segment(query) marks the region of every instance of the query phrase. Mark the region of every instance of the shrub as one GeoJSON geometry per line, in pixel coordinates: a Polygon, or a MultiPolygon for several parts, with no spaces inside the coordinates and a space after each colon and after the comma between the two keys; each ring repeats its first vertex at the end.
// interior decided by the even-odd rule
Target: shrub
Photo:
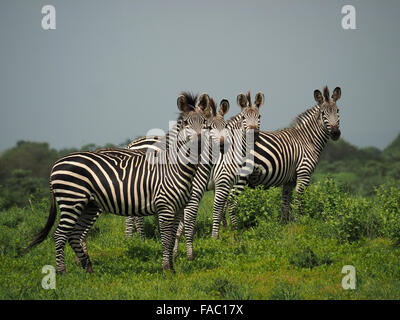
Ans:
{"type": "MultiPolygon", "coordinates": [[[[396,242],[400,243],[400,216],[399,212],[400,194],[400,189],[393,187],[381,187],[377,189],[377,201],[364,198],[356,197],[347,192],[344,186],[340,185],[333,179],[329,177],[324,180],[313,184],[308,187],[300,198],[302,206],[302,214],[315,220],[324,222],[329,235],[345,242],[352,242],[360,240],[364,237],[373,238],[389,234],[396,242]]],[[[258,226],[261,220],[267,222],[274,222],[279,220],[281,209],[281,188],[271,188],[265,191],[260,185],[254,189],[247,188],[238,198],[238,206],[236,212],[239,228],[244,229],[258,226]]]]}
{"type": "Polygon", "coordinates": [[[271,188],[265,191],[262,186],[258,186],[253,189],[246,187],[244,192],[237,197],[238,205],[235,212],[238,223],[238,228],[241,229],[255,227],[259,224],[260,219],[267,221],[278,221],[280,216],[281,196],[281,188],[271,188]]]}
{"type": "Polygon", "coordinates": [[[376,209],[381,212],[384,226],[383,233],[388,236],[394,241],[396,245],[400,245],[400,186],[396,183],[391,183],[386,185],[382,185],[376,188],[375,187],[376,199],[376,209]]]}

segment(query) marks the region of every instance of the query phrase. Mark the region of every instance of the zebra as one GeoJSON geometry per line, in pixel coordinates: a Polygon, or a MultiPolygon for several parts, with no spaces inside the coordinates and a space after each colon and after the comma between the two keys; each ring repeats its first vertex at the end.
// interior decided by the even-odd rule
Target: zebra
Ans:
{"type": "Polygon", "coordinates": [[[176,99],[180,114],[176,127],[177,134],[175,138],[170,139],[170,147],[157,153],[137,150],[117,149],[106,149],[93,152],[78,152],[70,154],[56,161],[51,171],[50,180],[51,203],[49,216],[45,226],[28,246],[27,250],[40,243],[46,238],[55,220],[57,213],[56,203],[60,208],[60,221],[54,233],[56,252],[56,272],[66,272],[64,250],[67,239],[80,261],[81,265],[88,272],[94,272],[89,257],[82,247],[81,240],[91,221],[101,212],[108,212],[118,215],[135,215],[140,216],[158,214],[163,251],[162,270],[173,270],[172,252],[174,243],[174,237],[179,222],[175,213],[186,204],[190,196],[191,185],[198,165],[198,152],[193,152],[204,128],[208,125],[204,114],[209,107],[209,98],[207,94],[201,95],[198,106],[190,105],[186,95],[182,94],[176,99]]]}
{"type": "MultiPolygon", "coordinates": [[[[178,127],[174,125],[168,133],[163,136],[146,135],[138,138],[129,143],[126,148],[130,150],[147,151],[157,152],[164,150],[168,147],[170,137],[175,137],[178,133],[178,127]]],[[[207,127],[213,130],[213,134],[210,138],[216,140],[216,144],[218,143],[222,130],[226,126],[225,122],[221,121],[222,117],[216,114],[216,105],[214,100],[210,97],[209,102],[209,107],[203,111],[207,119],[207,127]],[[218,128],[217,132],[214,130],[218,128]]],[[[145,239],[144,220],[143,216],[126,216],[125,239],[129,238],[133,236],[133,230],[134,226],[140,237],[143,241],[145,239]]],[[[86,239],[88,232],[99,216],[102,211],[98,211],[96,215],[93,215],[91,221],[88,221],[87,226],[81,238],[81,244],[84,251],[87,255],[86,239]]],[[[182,92],[186,100],[189,105],[196,105],[198,99],[197,95],[187,92],[182,92]]],[[[196,178],[200,172],[207,172],[208,168],[208,161],[204,160],[200,164],[197,169],[193,183],[193,187],[196,183],[196,178]]],[[[225,113],[229,110],[229,103],[225,98],[221,102],[221,108],[219,114],[225,109],[225,113]]],[[[78,256],[76,256],[76,263],[80,264],[78,256]]],[[[182,212],[177,212],[179,216],[183,214],[182,212]]],[[[97,150],[97,152],[101,152],[101,150],[97,150]]],[[[206,157],[205,153],[202,157],[206,157]]]]}
{"type": "MultiPolygon", "coordinates": [[[[330,138],[334,141],[339,140],[341,133],[339,126],[340,119],[339,114],[339,109],[336,103],[341,98],[341,88],[336,86],[331,97],[327,86],[325,86],[322,93],[317,88],[314,92],[315,106],[308,109],[296,117],[288,128],[271,132],[261,131],[254,150],[255,164],[255,171],[245,179],[241,179],[231,191],[231,195],[239,195],[247,184],[251,187],[262,185],[267,188],[273,186],[282,186],[282,202],[280,223],[287,223],[290,219],[289,214],[293,191],[295,188],[294,210],[301,215],[301,195],[310,182],[311,176],[317,165],[321,153],[330,138]]],[[[234,213],[237,203],[236,199],[231,197],[228,206],[228,213],[232,223],[236,224],[234,213]]],[[[220,226],[216,216],[213,222],[216,229],[220,226]]]]}
{"type": "MultiPolygon", "coordinates": [[[[216,104],[214,100],[210,97],[210,113],[205,115],[208,117],[208,126],[212,133],[211,137],[215,139],[215,143],[211,145],[220,145],[220,151],[222,151],[224,144],[225,129],[228,122],[224,119],[225,114],[229,111],[229,101],[226,99],[222,99],[220,103],[218,113],[216,104]]],[[[205,161],[200,164],[194,177],[191,197],[185,209],[185,213],[192,206],[199,202],[203,195],[208,182],[213,162],[211,158],[209,162],[205,161]]],[[[144,217],[130,217],[132,216],[126,218],[125,238],[132,237],[134,225],[141,238],[145,239],[144,224],[144,217]]],[[[155,136],[148,136],[139,138],[131,142],[127,147],[128,149],[135,150],[140,150],[144,148],[150,148],[157,149],[157,142],[163,137],[155,136]]],[[[183,226],[183,218],[178,226],[179,230],[182,230],[183,226]]],[[[196,95],[191,98],[196,100],[196,95]]],[[[214,157],[218,155],[214,153],[214,157]]]]}
{"type": "MultiPolygon", "coordinates": [[[[178,248],[179,239],[184,227],[187,249],[187,260],[194,260],[193,240],[195,223],[198,211],[199,203],[206,189],[209,190],[215,190],[214,201],[214,210],[218,209],[218,205],[225,202],[223,197],[241,176],[246,176],[251,173],[253,166],[251,159],[248,158],[249,152],[253,147],[254,140],[257,136],[260,124],[260,117],[259,108],[264,104],[265,98],[262,92],[256,93],[254,105],[251,101],[250,91],[247,96],[242,93],[237,96],[237,103],[241,109],[240,113],[230,119],[227,126],[225,149],[219,156],[217,162],[212,169],[208,182],[201,185],[201,189],[195,194],[192,193],[192,197],[184,211],[184,222],[180,223],[176,237],[174,251],[174,255],[176,255],[178,248]]],[[[213,237],[218,237],[213,228],[213,237]]]]}

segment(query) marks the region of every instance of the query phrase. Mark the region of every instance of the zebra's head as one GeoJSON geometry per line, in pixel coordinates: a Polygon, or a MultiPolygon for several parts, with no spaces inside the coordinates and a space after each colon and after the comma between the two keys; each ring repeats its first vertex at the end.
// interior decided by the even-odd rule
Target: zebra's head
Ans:
{"type": "Polygon", "coordinates": [[[209,96],[205,93],[202,94],[198,100],[198,104],[196,107],[197,97],[187,93],[183,93],[178,97],[177,102],[178,108],[181,112],[179,119],[181,122],[181,127],[179,133],[180,140],[196,142],[200,143],[201,139],[202,130],[207,128],[208,124],[207,116],[210,112],[210,100],[209,96]]]}
{"type": "Polygon", "coordinates": [[[314,97],[320,109],[321,116],[321,120],[325,129],[328,133],[332,140],[336,141],[340,138],[341,132],[339,128],[339,120],[340,122],[339,114],[339,109],[336,104],[336,101],[340,99],[341,95],[341,91],[340,87],[336,87],[333,92],[332,97],[330,97],[329,89],[326,85],[323,90],[323,94],[318,90],[314,90],[314,97]]]}
{"type": "Polygon", "coordinates": [[[251,99],[250,92],[248,92],[247,96],[241,93],[237,96],[237,103],[241,108],[242,125],[244,130],[247,134],[249,132],[254,132],[254,139],[256,139],[258,135],[259,131],[260,123],[260,116],[259,109],[264,103],[265,99],[263,93],[259,92],[256,94],[254,104],[251,103],[251,99]]]}
{"type": "Polygon", "coordinates": [[[220,151],[223,153],[226,134],[227,134],[226,130],[227,122],[224,117],[228,111],[230,106],[228,100],[224,99],[221,100],[218,112],[217,111],[217,107],[215,101],[212,99],[210,99],[210,109],[211,113],[208,119],[208,129],[210,130],[210,134],[212,141],[213,145],[219,145],[220,151]]]}

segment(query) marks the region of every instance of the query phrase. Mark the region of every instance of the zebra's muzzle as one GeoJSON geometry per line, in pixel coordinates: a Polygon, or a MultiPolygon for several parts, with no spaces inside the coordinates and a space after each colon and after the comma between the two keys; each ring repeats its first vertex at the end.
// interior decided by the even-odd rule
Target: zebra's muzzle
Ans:
{"type": "Polygon", "coordinates": [[[220,153],[223,154],[224,154],[225,148],[225,140],[223,136],[222,135],[219,139],[220,153]]]}
{"type": "Polygon", "coordinates": [[[334,126],[331,130],[330,135],[332,139],[333,140],[335,141],[339,139],[341,135],[341,132],[339,128],[335,127],[334,126]]]}

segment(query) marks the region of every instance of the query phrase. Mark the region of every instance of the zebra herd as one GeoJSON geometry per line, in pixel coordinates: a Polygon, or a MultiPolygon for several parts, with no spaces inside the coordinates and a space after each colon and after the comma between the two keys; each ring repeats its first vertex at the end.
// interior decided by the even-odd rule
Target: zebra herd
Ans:
{"type": "Polygon", "coordinates": [[[86,245],[86,237],[91,227],[103,211],[126,217],[126,237],[132,236],[134,224],[140,235],[144,238],[143,217],[157,214],[163,251],[162,270],[173,270],[173,260],[181,233],[185,232],[188,259],[193,260],[193,239],[195,223],[200,200],[206,190],[215,190],[213,212],[212,237],[218,238],[218,229],[227,209],[232,222],[236,222],[234,211],[237,204],[234,196],[243,191],[245,186],[283,186],[281,223],[289,220],[289,205],[295,188],[295,208],[301,213],[301,203],[298,197],[309,183],[321,153],[329,139],[336,140],[340,137],[338,108],[335,102],[341,97],[341,89],[337,86],[330,97],[329,89],[325,86],[322,93],[318,90],[313,91],[316,105],[297,116],[288,128],[271,132],[260,131],[260,108],[264,103],[264,95],[259,91],[252,102],[250,93],[237,95],[237,103],[241,111],[227,122],[224,118],[229,109],[228,99],[221,100],[218,112],[215,102],[205,93],[198,97],[186,92],[178,96],[177,103],[180,114],[176,124],[163,136],[144,136],[133,141],[124,149],[102,149],[90,152],[75,152],[56,161],[51,171],[50,178],[51,203],[49,216],[45,226],[34,239],[27,250],[45,240],[57,217],[57,203],[60,210],[60,219],[54,234],[56,250],[56,271],[66,272],[64,253],[67,240],[86,272],[93,272],[86,245]]]}

